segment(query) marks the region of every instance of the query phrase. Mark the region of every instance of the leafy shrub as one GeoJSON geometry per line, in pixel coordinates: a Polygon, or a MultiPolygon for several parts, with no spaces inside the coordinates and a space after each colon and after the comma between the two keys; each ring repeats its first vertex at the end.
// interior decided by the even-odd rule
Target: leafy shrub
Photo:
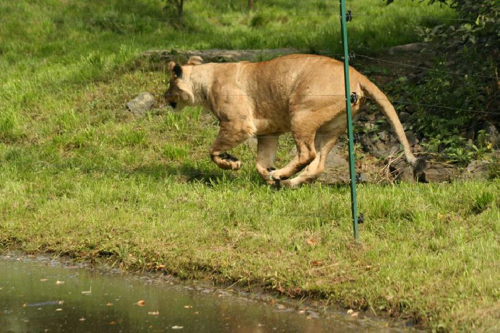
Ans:
{"type": "Polygon", "coordinates": [[[449,5],[457,11],[457,19],[450,24],[445,24],[430,28],[421,28],[420,32],[427,42],[431,43],[437,55],[434,60],[435,71],[427,71],[418,76],[414,81],[392,86],[395,94],[418,105],[412,109],[413,130],[428,140],[427,145],[431,150],[445,154],[448,159],[464,165],[492,148],[483,129],[485,123],[492,123],[498,128],[499,121],[500,97],[498,82],[498,70],[500,56],[498,46],[500,42],[500,6],[497,0],[428,0],[429,3],[441,2],[449,5]]]}

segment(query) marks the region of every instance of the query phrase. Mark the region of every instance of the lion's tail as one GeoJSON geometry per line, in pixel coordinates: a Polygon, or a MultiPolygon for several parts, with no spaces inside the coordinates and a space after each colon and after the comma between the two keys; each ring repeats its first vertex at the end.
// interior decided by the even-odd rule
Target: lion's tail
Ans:
{"type": "Polygon", "coordinates": [[[425,168],[425,160],[416,158],[412,152],[402,125],[396,112],[393,106],[390,102],[385,94],[374,84],[366,78],[360,82],[362,90],[380,107],[385,115],[388,119],[399,141],[403,147],[406,159],[412,166],[415,171],[419,173],[425,168]]]}

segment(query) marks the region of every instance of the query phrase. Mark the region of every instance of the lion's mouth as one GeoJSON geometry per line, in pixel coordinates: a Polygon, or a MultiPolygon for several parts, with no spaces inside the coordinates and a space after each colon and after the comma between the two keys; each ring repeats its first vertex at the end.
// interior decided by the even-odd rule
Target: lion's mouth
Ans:
{"type": "Polygon", "coordinates": [[[176,108],[177,104],[177,102],[169,102],[169,104],[174,110],[176,108]]]}

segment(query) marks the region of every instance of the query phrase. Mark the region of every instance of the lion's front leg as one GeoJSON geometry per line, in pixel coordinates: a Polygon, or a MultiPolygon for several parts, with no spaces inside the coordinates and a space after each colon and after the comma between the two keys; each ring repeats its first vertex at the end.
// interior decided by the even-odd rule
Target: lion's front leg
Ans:
{"type": "Polygon", "coordinates": [[[241,168],[242,162],[240,161],[234,156],[227,153],[223,153],[211,152],[211,157],[214,162],[222,169],[229,170],[238,170],[241,168]]]}
{"type": "Polygon", "coordinates": [[[211,158],[220,168],[228,170],[237,170],[241,168],[242,162],[238,160],[235,156],[228,154],[227,151],[233,148],[239,144],[247,140],[251,135],[245,131],[240,130],[236,129],[229,124],[221,125],[221,127],[218,136],[211,149],[210,154],[211,158]]]}

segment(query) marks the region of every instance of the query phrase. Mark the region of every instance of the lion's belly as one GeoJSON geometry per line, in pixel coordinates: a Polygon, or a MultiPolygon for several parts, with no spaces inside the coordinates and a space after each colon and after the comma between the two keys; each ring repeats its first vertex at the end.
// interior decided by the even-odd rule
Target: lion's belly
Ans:
{"type": "Polygon", "coordinates": [[[283,119],[282,117],[281,121],[277,121],[274,119],[253,119],[253,122],[255,130],[255,135],[282,134],[290,131],[290,123],[289,119],[283,119]]]}
{"type": "Polygon", "coordinates": [[[290,131],[290,114],[288,104],[286,100],[276,95],[272,100],[261,98],[253,98],[252,117],[254,127],[256,131],[255,135],[276,134],[284,133],[290,131]]]}

